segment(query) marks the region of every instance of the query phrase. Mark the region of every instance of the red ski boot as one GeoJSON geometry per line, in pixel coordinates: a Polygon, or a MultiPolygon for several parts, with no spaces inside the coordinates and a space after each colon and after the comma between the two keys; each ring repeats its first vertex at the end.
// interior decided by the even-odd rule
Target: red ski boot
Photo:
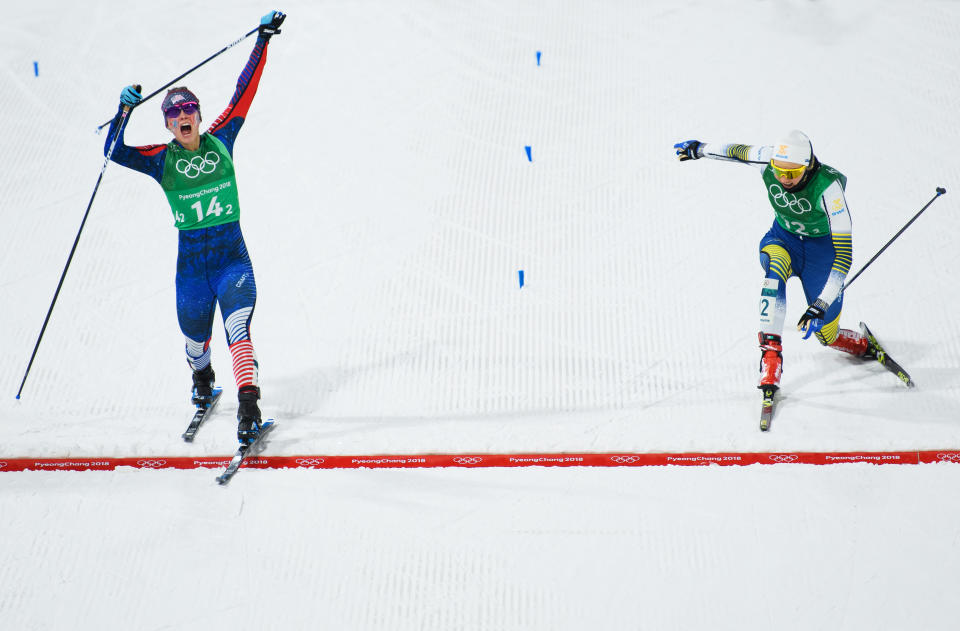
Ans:
{"type": "Polygon", "coordinates": [[[763,389],[771,386],[775,391],[779,386],[782,369],[782,350],[781,337],[777,335],[760,332],[759,335],[760,346],[762,353],[760,364],[760,378],[758,388],[763,389]]]}
{"type": "Polygon", "coordinates": [[[759,339],[762,352],[760,364],[760,379],[758,388],[762,390],[763,398],[761,410],[760,427],[761,431],[768,431],[774,414],[775,400],[779,385],[782,369],[782,353],[781,336],[759,332],[759,339]]]}

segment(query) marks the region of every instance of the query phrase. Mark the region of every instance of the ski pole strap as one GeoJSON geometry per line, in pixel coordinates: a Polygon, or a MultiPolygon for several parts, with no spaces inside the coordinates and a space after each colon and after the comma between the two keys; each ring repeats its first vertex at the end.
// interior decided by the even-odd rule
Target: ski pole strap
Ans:
{"type": "MultiPolygon", "coordinates": [[[[170,86],[179,81],[199,68],[223,53],[245,40],[245,39],[259,30],[259,26],[233,42],[229,44],[206,59],[180,75],[165,84],[153,92],[146,96],[135,106],[132,109],[142,104],[170,86]]],[[[97,134],[105,127],[109,126],[113,119],[110,120],[97,127],[97,134]]]]}
{"type": "Polygon", "coordinates": [[[946,193],[945,187],[937,187],[935,196],[928,202],[869,260],[851,279],[844,284],[843,290],[846,290],[860,274],[868,268],[901,234],[938,198],[946,193]]]}

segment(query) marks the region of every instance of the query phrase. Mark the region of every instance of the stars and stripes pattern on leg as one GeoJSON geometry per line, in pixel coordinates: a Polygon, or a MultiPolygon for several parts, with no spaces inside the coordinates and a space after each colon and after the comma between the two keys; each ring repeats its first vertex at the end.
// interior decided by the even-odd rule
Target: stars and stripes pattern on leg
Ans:
{"type": "Polygon", "coordinates": [[[233,359],[233,368],[235,379],[238,389],[248,386],[258,386],[258,364],[251,340],[244,340],[228,346],[233,359]]]}

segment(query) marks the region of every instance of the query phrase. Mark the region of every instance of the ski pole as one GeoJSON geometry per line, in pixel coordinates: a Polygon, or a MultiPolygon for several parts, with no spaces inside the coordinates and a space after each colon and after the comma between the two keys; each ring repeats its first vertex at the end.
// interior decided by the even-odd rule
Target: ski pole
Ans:
{"type": "MultiPolygon", "coordinates": [[[[135,107],[139,106],[168,87],[191,73],[215,58],[241,42],[254,33],[258,32],[259,26],[223,48],[195,66],[167,83],[142,99],[135,107]]],[[[97,127],[97,134],[105,127],[109,126],[112,121],[112,119],[97,127]]]]}
{"type": "MultiPolygon", "coordinates": [[[[43,336],[46,329],[69,267],[76,250],[80,237],[105,171],[118,141],[120,134],[132,108],[124,105],[120,120],[106,156],[98,178],[92,193],[69,255],[53,297],[21,383],[15,399],[19,400],[43,336]]],[[[135,88],[139,92],[141,88],[138,84],[135,88]]]]}
{"type": "Polygon", "coordinates": [[[925,205],[871,258],[850,280],[845,283],[843,289],[846,290],[860,274],[882,254],[917,218],[935,201],[947,191],[942,187],[937,187],[935,196],[925,205]]]}

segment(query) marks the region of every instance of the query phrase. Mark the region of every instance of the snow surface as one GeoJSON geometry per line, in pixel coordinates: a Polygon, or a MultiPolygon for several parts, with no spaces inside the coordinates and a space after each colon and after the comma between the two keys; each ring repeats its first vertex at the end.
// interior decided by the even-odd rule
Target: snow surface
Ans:
{"type": "MultiPolygon", "coordinates": [[[[253,329],[267,414],[281,420],[269,450],[278,455],[466,452],[903,450],[960,448],[960,334],[957,329],[956,168],[960,3],[943,1],[662,1],[437,3],[291,2],[235,153],[245,232],[260,289],[253,329]],[[755,246],[772,219],[754,169],[709,161],[678,164],[670,147],[681,139],[765,144],[794,126],[808,132],[821,159],[847,174],[858,270],[940,187],[949,190],[849,289],[843,326],[865,320],[920,385],[909,392],[887,372],[801,340],[789,327],[805,308],[798,284],[789,293],[782,405],[769,435],[756,430],[756,304],[761,276],[755,246]]],[[[211,470],[0,473],[0,618],[9,629],[189,629],[238,624],[245,628],[443,629],[956,628],[960,468],[954,465],[884,466],[855,464],[829,467],[454,470],[246,471],[223,490],[211,470]]],[[[233,384],[219,320],[214,331],[214,365],[229,397],[192,446],[181,442],[189,380],[172,299],[176,236],[162,192],[153,180],[110,164],[20,401],[13,400],[102,164],[102,137],[92,131],[112,116],[121,87],[138,81],[149,93],[251,29],[268,7],[247,2],[75,3],[40,0],[3,27],[0,109],[7,124],[1,146],[0,361],[0,457],[226,456],[235,441],[233,384]]],[[[253,42],[248,39],[183,80],[200,95],[208,124],[227,102],[253,42]]],[[[133,113],[128,143],[166,142],[157,102],[152,100],[133,113]]]]}

